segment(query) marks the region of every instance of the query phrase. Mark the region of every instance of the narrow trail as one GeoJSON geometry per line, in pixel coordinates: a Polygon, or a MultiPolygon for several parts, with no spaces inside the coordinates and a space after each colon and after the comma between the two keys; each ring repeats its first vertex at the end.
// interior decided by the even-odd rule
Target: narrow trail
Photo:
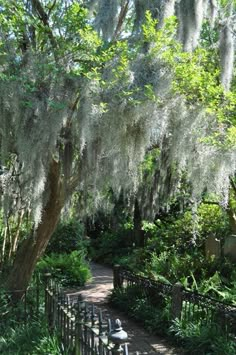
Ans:
{"type": "Polygon", "coordinates": [[[123,329],[128,332],[129,340],[128,342],[129,346],[129,354],[134,355],[138,351],[140,355],[148,354],[149,355],[159,354],[172,355],[182,355],[184,352],[171,346],[162,338],[158,336],[152,336],[134,321],[129,318],[126,314],[112,307],[108,303],[107,298],[111,292],[113,287],[113,273],[112,269],[98,264],[91,263],[92,280],[86,284],[84,288],[75,292],[71,292],[67,294],[72,300],[80,295],[85,301],[93,303],[101,309],[103,313],[108,314],[110,318],[114,319],[119,318],[122,322],[123,329]]]}

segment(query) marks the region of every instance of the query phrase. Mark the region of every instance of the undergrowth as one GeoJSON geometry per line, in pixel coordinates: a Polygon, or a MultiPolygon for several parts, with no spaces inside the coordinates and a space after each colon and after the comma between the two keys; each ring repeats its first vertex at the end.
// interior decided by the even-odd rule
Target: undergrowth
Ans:
{"type": "Polygon", "coordinates": [[[1,288],[0,293],[0,354],[9,355],[39,355],[43,354],[58,355],[62,354],[57,336],[49,333],[44,316],[43,298],[42,292],[39,296],[39,303],[38,312],[37,309],[35,291],[33,288],[28,291],[27,296],[27,303],[25,303],[25,299],[23,297],[22,301],[16,303],[5,290],[1,288]]]}
{"type": "Polygon", "coordinates": [[[37,265],[37,270],[43,273],[47,272],[51,274],[53,278],[60,282],[63,286],[83,286],[87,280],[91,277],[91,274],[88,262],[85,260],[85,256],[83,251],[73,251],[69,254],[60,254],[52,253],[49,255],[47,255],[40,260],[37,265]]]}
{"type": "Polygon", "coordinates": [[[213,323],[203,324],[201,320],[195,321],[185,321],[177,319],[173,320],[171,318],[171,298],[154,293],[149,295],[146,290],[136,286],[131,286],[124,289],[120,289],[114,290],[110,298],[111,303],[143,325],[150,333],[164,336],[168,338],[170,342],[182,347],[185,354],[206,355],[231,355],[236,354],[236,345],[234,337],[231,335],[226,335],[217,324],[213,323]]]}
{"type": "Polygon", "coordinates": [[[1,327],[0,346],[0,354],[25,355],[39,355],[43,354],[58,355],[62,354],[57,337],[49,334],[49,332],[44,322],[40,321],[33,321],[28,324],[24,325],[15,321],[15,324],[10,326],[5,327],[1,327]]]}

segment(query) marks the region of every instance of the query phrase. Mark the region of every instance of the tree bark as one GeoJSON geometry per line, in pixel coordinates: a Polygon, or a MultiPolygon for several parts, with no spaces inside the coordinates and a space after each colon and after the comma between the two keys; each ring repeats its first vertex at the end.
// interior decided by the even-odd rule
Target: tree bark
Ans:
{"type": "Polygon", "coordinates": [[[229,201],[229,205],[227,211],[228,216],[229,218],[229,222],[232,233],[232,234],[236,235],[236,215],[235,210],[232,204],[232,201],[229,201]]]}
{"type": "Polygon", "coordinates": [[[48,177],[48,185],[50,189],[50,195],[42,214],[42,218],[41,222],[35,231],[33,231],[29,237],[23,241],[18,250],[9,276],[6,283],[6,288],[14,294],[14,299],[20,299],[27,288],[36,265],[39,258],[43,253],[58,222],[62,208],[64,204],[64,190],[60,175],[60,164],[53,160],[50,166],[48,177]]]}
{"type": "Polygon", "coordinates": [[[136,198],[135,202],[134,215],[133,221],[134,225],[133,231],[134,241],[136,247],[144,247],[145,241],[144,236],[144,232],[142,229],[142,219],[138,202],[136,198]]]}
{"type": "Polygon", "coordinates": [[[236,235],[236,208],[235,210],[236,202],[235,204],[236,198],[236,188],[235,179],[231,178],[230,181],[230,186],[231,186],[229,198],[229,203],[228,207],[227,212],[229,219],[230,226],[231,228],[232,234],[236,235]]]}

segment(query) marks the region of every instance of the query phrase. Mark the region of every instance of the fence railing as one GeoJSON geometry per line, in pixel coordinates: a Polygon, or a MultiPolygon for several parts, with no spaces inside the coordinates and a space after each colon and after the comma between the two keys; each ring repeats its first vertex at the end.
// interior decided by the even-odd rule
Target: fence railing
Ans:
{"type": "Polygon", "coordinates": [[[198,321],[205,324],[214,323],[218,324],[227,333],[231,333],[236,335],[236,306],[219,301],[211,297],[194,292],[189,291],[184,289],[182,285],[178,283],[173,285],[150,279],[137,275],[130,271],[118,265],[114,266],[114,288],[123,288],[131,286],[136,286],[143,290],[144,294],[151,299],[165,298],[169,297],[171,300],[171,313],[170,318],[174,319],[178,318],[184,321],[189,322],[198,321]]]}
{"type": "Polygon", "coordinates": [[[113,321],[109,319],[104,319],[103,316],[102,311],[100,310],[92,304],[82,301],[80,297],[76,300],[70,301],[69,297],[64,293],[62,291],[54,281],[50,280],[47,284],[45,291],[45,311],[50,331],[56,331],[59,337],[62,347],[62,352],[67,354],[84,355],[106,355],[123,354],[128,355],[128,347],[126,342],[128,338],[127,333],[122,329],[120,320],[113,321]]]}

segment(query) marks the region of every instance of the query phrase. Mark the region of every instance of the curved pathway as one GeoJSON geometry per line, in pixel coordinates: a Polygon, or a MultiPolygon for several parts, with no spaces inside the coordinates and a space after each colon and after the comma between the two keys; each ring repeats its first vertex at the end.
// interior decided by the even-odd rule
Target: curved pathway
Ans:
{"type": "Polygon", "coordinates": [[[78,291],[66,294],[72,299],[81,295],[85,301],[93,303],[109,315],[109,317],[114,319],[119,318],[122,322],[122,326],[129,336],[129,355],[135,355],[137,354],[142,355],[146,354],[151,355],[157,354],[174,355],[180,355],[184,354],[184,351],[175,348],[171,346],[162,338],[158,336],[152,336],[146,331],[123,313],[113,308],[107,303],[107,299],[113,288],[113,273],[112,269],[95,263],[91,263],[92,280],[86,284],[84,288],[78,291]]]}

